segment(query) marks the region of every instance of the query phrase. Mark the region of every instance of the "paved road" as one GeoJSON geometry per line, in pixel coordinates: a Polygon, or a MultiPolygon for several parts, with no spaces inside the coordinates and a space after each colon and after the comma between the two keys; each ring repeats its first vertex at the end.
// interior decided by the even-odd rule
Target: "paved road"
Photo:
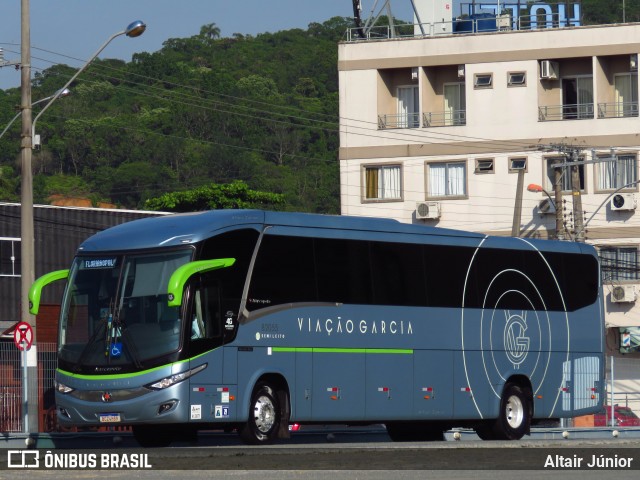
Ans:
{"type": "MultiPolygon", "coordinates": [[[[472,434],[463,434],[461,441],[400,443],[391,443],[382,429],[337,429],[302,432],[294,435],[291,441],[265,447],[248,447],[241,444],[236,435],[217,433],[201,435],[197,444],[179,444],[171,448],[156,450],[139,450],[129,435],[122,435],[115,444],[112,436],[87,436],[74,440],[88,446],[92,446],[92,450],[80,450],[84,454],[95,454],[98,458],[105,453],[119,455],[146,453],[154,470],[78,470],[0,470],[0,478],[20,479],[47,478],[81,479],[88,478],[153,478],[174,480],[178,478],[249,478],[272,479],[307,478],[311,479],[360,478],[374,479],[442,478],[474,479],[557,478],[583,480],[594,478],[638,479],[640,472],[640,438],[622,433],[615,439],[609,431],[599,431],[601,438],[582,438],[572,430],[568,439],[547,432],[515,442],[484,442],[473,439],[472,434]],[[610,459],[633,458],[629,467],[619,468],[615,472],[598,469],[572,470],[557,465],[559,456],[566,462],[575,462],[577,458],[584,458],[583,467],[592,460],[593,456],[610,459]],[[93,445],[88,440],[107,442],[100,446],[93,445]]],[[[78,450],[55,449],[49,451],[56,454],[68,454],[78,450]]],[[[0,467],[7,465],[6,458],[0,458],[0,467]]],[[[39,449],[42,455],[48,450],[39,449]]]]}

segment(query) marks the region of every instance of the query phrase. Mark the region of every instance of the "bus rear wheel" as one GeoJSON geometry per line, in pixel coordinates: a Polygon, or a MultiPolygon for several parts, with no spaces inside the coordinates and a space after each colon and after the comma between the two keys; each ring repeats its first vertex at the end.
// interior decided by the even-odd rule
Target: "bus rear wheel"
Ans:
{"type": "Polygon", "coordinates": [[[525,390],[521,386],[511,383],[505,385],[500,404],[500,409],[498,418],[492,423],[485,423],[475,428],[476,432],[481,439],[486,440],[518,440],[528,433],[530,429],[532,414],[532,409],[530,397],[525,390]]]}
{"type": "Polygon", "coordinates": [[[252,394],[249,412],[249,417],[247,421],[240,430],[240,437],[246,443],[256,445],[271,443],[277,436],[281,421],[281,410],[280,405],[276,391],[268,383],[259,383],[252,394]]]}

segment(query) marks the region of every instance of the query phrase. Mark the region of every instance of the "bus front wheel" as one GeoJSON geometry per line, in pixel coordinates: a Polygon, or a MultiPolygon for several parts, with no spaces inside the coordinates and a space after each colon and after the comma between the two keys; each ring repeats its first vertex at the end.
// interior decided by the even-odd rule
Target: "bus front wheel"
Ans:
{"type": "Polygon", "coordinates": [[[277,436],[281,420],[281,410],[277,394],[273,388],[267,383],[259,383],[252,394],[248,420],[240,430],[241,439],[246,443],[255,445],[271,443],[277,436]]]}

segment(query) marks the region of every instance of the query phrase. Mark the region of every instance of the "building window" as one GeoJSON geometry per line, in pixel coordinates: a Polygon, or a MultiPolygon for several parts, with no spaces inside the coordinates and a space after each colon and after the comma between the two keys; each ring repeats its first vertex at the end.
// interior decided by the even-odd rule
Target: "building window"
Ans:
{"type": "Polygon", "coordinates": [[[510,72],[507,74],[508,78],[507,85],[510,86],[526,86],[526,73],[524,72],[510,72]]]}
{"type": "Polygon", "coordinates": [[[474,88],[478,89],[487,88],[492,88],[492,74],[474,74],[474,88]]]}
{"type": "Polygon", "coordinates": [[[583,76],[585,77],[566,78],[562,78],[563,119],[590,119],[594,118],[593,92],[593,80],[591,76],[583,76]]]}
{"type": "Polygon", "coordinates": [[[15,277],[20,276],[21,254],[21,243],[19,238],[10,238],[2,237],[0,240],[0,276],[13,276],[15,277]]]}
{"type": "Polygon", "coordinates": [[[509,172],[512,173],[517,172],[521,170],[527,171],[527,158],[525,157],[520,157],[516,158],[510,158],[509,161],[509,172]]]}
{"type": "Polygon", "coordinates": [[[638,75],[636,71],[631,73],[619,74],[614,76],[615,90],[615,117],[638,117],[638,75]]]}
{"type": "Polygon", "coordinates": [[[599,254],[601,262],[601,267],[603,278],[603,282],[607,282],[627,280],[637,280],[640,278],[638,260],[638,248],[635,246],[612,247],[608,246],[606,247],[601,247],[599,254]]]}
{"type": "MultiPolygon", "coordinates": [[[[565,163],[566,159],[564,157],[546,158],[547,166],[547,174],[548,190],[553,192],[555,183],[555,169],[553,166],[554,163],[565,163]]],[[[570,166],[561,167],[561,179],[560,179],[562,190],[566,192],[572,191],[572,174],[570,166]]],[[[584,191],[585,185],[584,164],[578,165],[579,177],[579,189],[584,191]]]]}
{"type": "Polygon", "coordinates": [[[444,125],[466,125],[466,102],[465,87],[464,83],[451,83],[447,84],[444,84],[444,125]]]}
{"type": "Polygon", "coordinates": [[[431,163],[427,164],[428,197],[466,196],[466,162],[446,162],[431,163]]]}
{"type": "Polygon", "coordinates": [[[637,180],[637,159],[636,155],[617,155],[614,160],[603,160],[595,165],[598,177],[598,190],[615,190],[627,186],[631,187],[637,180]]]}
{"type": "Polygon", "coordinates": [[[398,200],[402,198],[401,191],[401,165],[386,165],[384,166],[367,166],[364,168],[365,176],[365,200],[398,200]]]}
{"type": "Polygon", "coordinates": [[[476,159],[476,164],[475,173],[479,174],[490,173],[495,173],[494,164],[494,159],[486,159],[476,159]]]}
{"type": "Polygon", "coordinates": [[[418,86],[403,86],[397,88],[398,108],[398,119],[397,128],[417,128],[420,126],[419,107],[419,90],[418,86]]]}

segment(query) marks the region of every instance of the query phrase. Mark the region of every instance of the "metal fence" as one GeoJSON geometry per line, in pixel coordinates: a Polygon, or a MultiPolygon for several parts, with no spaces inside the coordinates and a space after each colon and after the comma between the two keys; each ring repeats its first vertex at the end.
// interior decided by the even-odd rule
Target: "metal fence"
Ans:
{"type": "MultiPolygon", "coordinates": [[[[22,387],[23,383],[22,374],[21,352],[17,349],[13,342],[2,340],[0,344],[0,433],[23,432],[23,421],[22,404],[23,400],[22,387]]],[[[54,381],[57,364],[55,343],[41,343],[37,345],[38,365],[38,376],[37,380],[39,403],[39,410],[38,414],[40,431],[50,431],[55,429],[54,381]]]]}
{"type": "Polygon", "coordinates": [[[615,405],[630,408],[640,417],[640,359],[636,358],[614,357],[607,357],[607,363],[605,375],[606,379],[606,392],[605,405],[615,405]]]}

